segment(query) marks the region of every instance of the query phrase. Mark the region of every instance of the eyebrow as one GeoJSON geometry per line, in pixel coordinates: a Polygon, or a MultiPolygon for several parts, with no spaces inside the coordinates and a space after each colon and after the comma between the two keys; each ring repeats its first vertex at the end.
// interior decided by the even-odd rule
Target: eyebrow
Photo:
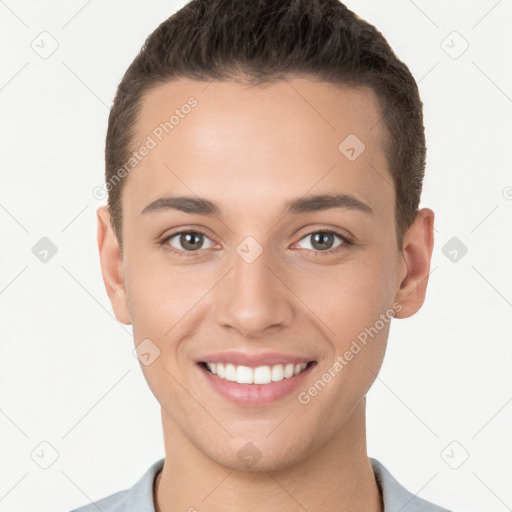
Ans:
{"type": "MultiPolygon", "coordinates": [[[[291,200],[286,203],[283,214],[301,214],[322,211],[335,208],[360,211],[371,216],[374,212],[370,206],[349,194],[332,193],[332,194],[311,195],[291,200]]],[[[203,198],[188,196],[167,196],[153,201],[142,210],[141,214],[144,214],[174,210],[192,214],[221,216],[221,208],[216,202],[203,198]]]]}

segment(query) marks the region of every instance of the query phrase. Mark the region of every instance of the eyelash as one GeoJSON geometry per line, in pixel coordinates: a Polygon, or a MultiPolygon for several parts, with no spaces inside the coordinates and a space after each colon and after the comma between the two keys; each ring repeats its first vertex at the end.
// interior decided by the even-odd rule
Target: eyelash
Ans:
{"type": "MultiPolygon", "coordinates": [[[[320,230],[313,231],[303,236],[300,240],[317,233],[321,233],[334,235],[341,239],[343,243],[332,249],[324,251],[305,249],[309,251],[313,251],[314,256],[329,256],[349,249],[354,243],[346,237],[346,236],[335,230],[330,229],[320,230]]],[[[161,241],[161,245],[167,245],[167,249],[172,253],[178,256],[194,257],[198,254],[200,250],[196,251],[183,251],[175,248],[168,244],[168,241],[177,236],[186,233],[190,233],[201,234],[206,237],[209,238],[207,234],[199,229],[195,229],[191,230],[184,230],[176,232],[166,237],[161,241]]]]}

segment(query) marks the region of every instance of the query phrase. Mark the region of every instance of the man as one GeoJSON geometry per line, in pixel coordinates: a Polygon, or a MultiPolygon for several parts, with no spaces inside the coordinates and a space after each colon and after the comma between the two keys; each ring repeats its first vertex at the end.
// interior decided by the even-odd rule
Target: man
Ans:
{"type": "Polygon", "coordinates": [[[98,241],[104,282],[117,319],[132,327],[143,374],[161,406],[165,453],[133,487],[78,509],[124,512],[217,511],[328,511],[403,512],[445,510],[411,494],[366,450],[365,397],[381,368],[392,318],[407,318],[418,311],[425,298],[433,246],[433,211],[418,208],[425,165],[425,144],[421,102],[415,80],[378,31],[335,0],[192,0],[152,33],[122,79],[110,115],[106,146],[106,185],[109,205],[98,208],[98,241]]]}

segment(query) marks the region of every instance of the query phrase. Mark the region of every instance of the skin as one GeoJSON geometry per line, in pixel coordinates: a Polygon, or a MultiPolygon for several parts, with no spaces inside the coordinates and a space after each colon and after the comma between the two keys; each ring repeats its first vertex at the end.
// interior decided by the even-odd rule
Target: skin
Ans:
{"type": "Polygon", "coordinates": [[[397,319],[414,315],[424,302],[432,254],[434,212],[424,207],[405,236],[402,251],[397,248],[394,214],[395,194],[384,154],[385,134],[376,97],[370,89],[341,87],[300,78],[290,78],[263,87],[247,86],[233,81],[202,83],[186,79],[159,85],[146,95],[136,127],[138,143],[192,95],[199,103],[127,177],[122,197],[123,221],[123,252],[122,256],[105,205],[98,209],[98,241],[103,278],[117,320],[133,326],[135,345],[148,338],[160,349],[160,356],[147,366],[140,364],[145,378],[161,406],[166,460],[154,489],[157,512],[206,508],[210,511],[382,511],[382,502],[366,451],[365,396],[375,380],[384,358],[389,330],[389,322],[306,406],[298,401],[297,392],[266,406],[240,406],[227,401],[208,385],[195,361],[214,352],[236,350],[257,353],[276,351],[306,357],[317,362],[300,391],[307,390],[349,347],[358,334],[376,323],[381,315],[398,303],[397,319]],[[284,202],[307,195],[334,192],[350,194],[371,207],[373,214],[342,208],[283,216],[284,202]],[[221,216],[198,215],[171,210],[140,214],[149,203],[168,194],[199,196],[219,203],[221,216]],[[185,250],[179,236],[164,240],[182,229],[205,231],[204,243],[184,257],[173,254],[170,248],[185,250]],[[315,232],[335,228],[354,242],[336,252],[344,242],[337,238],[322,250],[313,245],[315,232]],[[355,161],[349,161],[337,148],[349,134],[355,134],[367,147],[355,161]],[[235,250],[247,236],[252,236],[264,251],[249,265],[235,250]],[[249,440],[262,456],[253,467],[246,467],[236,454],[249,440]]]}

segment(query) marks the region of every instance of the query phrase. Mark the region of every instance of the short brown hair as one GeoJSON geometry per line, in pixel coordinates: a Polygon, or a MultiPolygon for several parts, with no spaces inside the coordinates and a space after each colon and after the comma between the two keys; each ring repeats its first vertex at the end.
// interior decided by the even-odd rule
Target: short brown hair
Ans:
{"type": "MultiPolygon", "coordinates": [[[[136,123],[143,97],[152,87],[182,77],[202,81],[240,79],[251,85],[297,76],[307,76],[330,83],[369,87],[376,93],[382,108],[382,117],[388,142],[386,154],[396,193],[395,216],[398,247],[402,247],[404,234],[417,216],[424,174],[426,151],[422,106],[417,85],[407,66],[399,60],[383,36],[375,27],[359,17],[337,0],[192,0],[156,28],[146,41],[120,82],[109,117],[105,154],[107,183],[130,158],[134,141],[136,123]]],[[[108,189],[108,205],[117,238],[121,246],[122,209],[121,205],[123,181],[108,189]]]]}

